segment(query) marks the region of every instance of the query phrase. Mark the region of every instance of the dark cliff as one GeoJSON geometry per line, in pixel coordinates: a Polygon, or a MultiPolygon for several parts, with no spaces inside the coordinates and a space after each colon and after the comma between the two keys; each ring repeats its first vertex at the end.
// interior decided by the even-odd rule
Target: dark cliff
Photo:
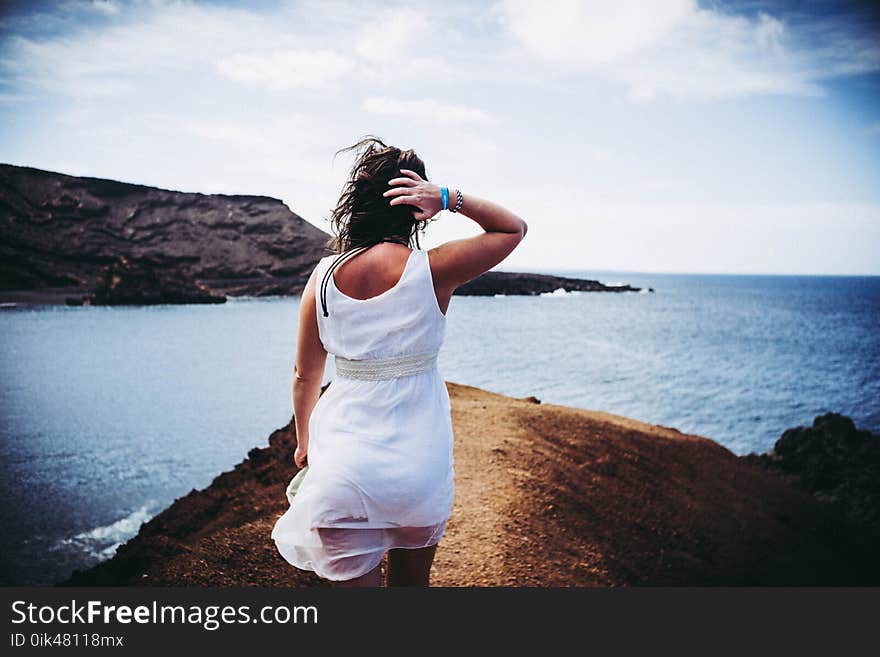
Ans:
{"type": "Polygon", "coordinates": [[[318,259],[329,252],[324,250],[327,234],[305,221],[278,199],[260,196],[187,193],[97,178],[71,176],[37,169],[3,164],[0,168],[0,290],[33,290],[52,287],[94,289],[100,281],[102,267],[113,264],[119,256],[207,284],[212,290],[227,294],[294,294],[300,292],[318,259]]]}
{"type": "MultiPolygon", "coordinates": [[[[582,279],[543,274],[490,271],[458,288],[454,293],[465,296],[491,296],[496,294],[515,295],[535,295],[553,292],[558,289],[563,289],[568,292],[574,291],[593,292],[611,292],[640,291],[640,288],[627,285],[609,286],[594,280],[582,279]]],[[[648,289],[653,292],[653,288],[648,289]]]]}

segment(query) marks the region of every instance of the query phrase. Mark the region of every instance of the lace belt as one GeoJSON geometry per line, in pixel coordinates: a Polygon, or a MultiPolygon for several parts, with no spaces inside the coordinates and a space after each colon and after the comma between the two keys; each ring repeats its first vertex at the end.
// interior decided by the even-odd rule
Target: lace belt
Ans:
{"type": "Polygon", "coordinates": [[[356,360],[335,356],[336,375],[352,378],[371,380],[381,380],[407,376],[434,369],[437,364],[438,352],[411,355],[382,359],[360,359],[356,360]]]}

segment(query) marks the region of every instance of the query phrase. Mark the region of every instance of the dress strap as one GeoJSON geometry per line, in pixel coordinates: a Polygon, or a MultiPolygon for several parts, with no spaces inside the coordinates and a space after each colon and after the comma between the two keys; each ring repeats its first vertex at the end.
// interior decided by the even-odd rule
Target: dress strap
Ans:
{"type": "Polygon", "coordinates": [[[343,261],[374,246],[375,244],[383,242],[393,242],[408,245],[398,239],[385,237],[380,239],[372,241],[370,243],[354,247],[338,255],[336,259],[332,262],[325,272],[320,287],[320,298],[324,317],[329,316],[326,298],[326,292],[330,277],[337,266],[343,261]]]}

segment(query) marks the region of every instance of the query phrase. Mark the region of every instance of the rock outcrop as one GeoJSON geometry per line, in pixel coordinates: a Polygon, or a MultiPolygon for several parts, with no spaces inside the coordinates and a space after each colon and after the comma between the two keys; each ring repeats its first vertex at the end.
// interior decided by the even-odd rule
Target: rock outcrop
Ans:
{"type": "Polygon", "coordinates": [[[102,282],[102,268],[113,264],[121,254],[132,262],[147,263],[161,275],[171,274],[204,285],[221,294],[299,294],[318,259],[325,253],[326,234],[294,213],[280,200],[262,196],[187,193],[97,178],[81,177],[4,164],[0,166],[0,290],[32,290],[55,287],[80,288],[84,294],[95,291],[102,282]]]}
{"type": "Polygon", "coordinates": [[[167,304],[207,304],[224,303],[227,298],[223,295],[214,294],[206,285],[190,280],[177,271],[164,272],[146,262],[131,263],[125,256],[118,256],[116,261],[103,269],[102,280],[94,293],[81,297],[69,297],[66,305],[144,305],[167,304]]]}
{"type": "Polygon", "coordinates": [[[554,292],[561,289],[567,292],[575,291],[596,292],[638,292],[641,288],[625,285],[609,286],[595,280],[573,278],[542,274],[490,271],[456,289],[455,294],[466,296],[493,296],[497,294],[510,295],[535,295],[554,292]]]}
{"type": "Polygon", "coordinates": [[[804,488],[820,500],[836,506],[852,520],[880,539],[880,436],[867,430],[858,430],[851,418],[837,413],[827,413],[816,417],[810,427],[800,426],[784,431],[771,450],[763,454],[750,454],[743,457],[768,469],[793,475],[804,488]]]}

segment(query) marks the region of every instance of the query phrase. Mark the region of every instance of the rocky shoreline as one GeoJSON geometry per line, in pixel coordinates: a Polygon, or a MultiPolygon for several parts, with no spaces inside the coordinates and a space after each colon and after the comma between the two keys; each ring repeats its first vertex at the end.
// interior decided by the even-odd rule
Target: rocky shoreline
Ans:
{"type": "MultiPolygon", "coordinates": [[[[518,399],[448,382],[455,430],[456,496],[452,516],[436,556],[432,584],[447,586],[852,585],[880,584],[877,560],[878,534],[869,514],[849,512],[810,491],[814,473],[832,470],[839,475],[826,482],[872,481],[870,470],[855,476],[858,458],[877,449],[878,436],[856,431],[840,416],[820,416],[811,426],[788,431],[769,455],[737,456],[711,439],[607,413],[542,403],[534,397],[518,399]],[[807,459],[792,458],[792,454],[811,454],[807,459]],[[806,470],[794,464],[810,462],[806,470]]],[[[325,581],[289,566],[278,554],[270,538],[272,525],[288,504],[284,490],[293,473],[294,426],[292,422],[270,434],[267,447],[256,447],[232,470],[219,475],[205,490],[192,490],[151,520],[109,560],[64,581],[59,586],[324,586],[325,581]]],[[[858,485],[860,504],[844,503],[860,510],[877,503],[858,485]]]]}
{"type": "Polygon", "coordinates": [[[177,272],[164,272],[140,263],[132,263],[124,256],[119,256],[114,262],[102,269],[102,278],[97,290],[87,295],[66,297],[65,301],[67,305],[146,305],[169,304],[206,304],[225,303],[226,295],[216,294],[203,284],[192,281],[182,276],[177,272]]]}
{"type": "MultiPolygon", "coordinates": [[[[642,289],[628,285],[606,285],[595,280],[573,278],[542,274],[490,271],[456,289],[454,294],[465,296],[530,295],[551,293],[560,289],[566,292],[638,292],[642,289]]],[[[648,292],[654,292],[653,288],[648,288],[648,292]]]]}
{"type": "Polygon", "coordinates": [[[768,470],[789,476],[818,499],[834,506],[845,516],[877,537],[876,547],[880,550],[880,436],[866,430],[858,430],[851,418],[835,413],[826,413],[815,418],[811,426],[801,426],[785,430],[771,450],[763,454],[748,454],[744,458],[768,470]]]}
{"type": "MultiPolygon", "coordinates": [[[[304,220],[278,199],[261,196],[187,193],[105,179],[75,176],[0,163],[0,305],[52,303],[116,305],[138,303],[221,303],[224,296],[299,295],[316,263],[330,252],[326,245],[329,235],[304,220]]],[[[636,292],[640,289],[626,285],[606,286],[598,281],[527,273],[489,272],[455,291],[460,295],[539,294],[561,289],[568,291],[636,292]]]]}

